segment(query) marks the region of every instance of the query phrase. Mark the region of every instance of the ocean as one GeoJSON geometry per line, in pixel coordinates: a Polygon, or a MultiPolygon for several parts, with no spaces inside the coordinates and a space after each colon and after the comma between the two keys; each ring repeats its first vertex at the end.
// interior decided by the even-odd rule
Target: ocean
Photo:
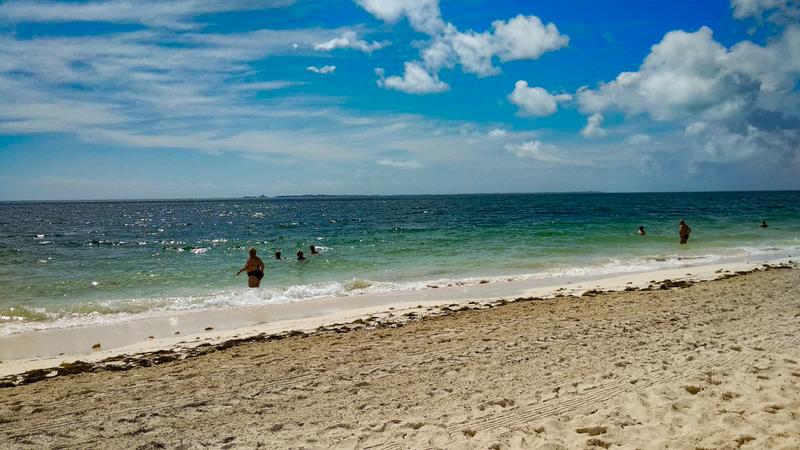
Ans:
{"type": "Polygon", "coordinates": [[[307,301],[322,297],[429,289],[455,283],[504,282],[508,280],[612,275],[680,266],[688,261],[702,263],[755,255],[800,252],[800,192],[728,192],[720,193],[656,193],[610,194],[597,193],[271,198],[204,200],[51,202],[0,202],[0,336],[27,330],[112,322],[177,310],[231,307],[307,301]],[[261,289],[248,289],[246,275],[235,276],[253,246],[267,265],[261,289]],[[678,221],[684,218],[693,230],[688,245],[678,245],[678,221]],[[298,262],[293,255],[303,249],[309,261],[298,262]],[[309,245],[317,246],[321,254],[309,256],[309,245]],[[277,260],[271,255],[279,249],[286,259],[277,260]],[[637,236],[638,226],[645,226],[647,236],[637,236]],[[771,225],[766,230],[758,227],[764,219],[771,225]]]}

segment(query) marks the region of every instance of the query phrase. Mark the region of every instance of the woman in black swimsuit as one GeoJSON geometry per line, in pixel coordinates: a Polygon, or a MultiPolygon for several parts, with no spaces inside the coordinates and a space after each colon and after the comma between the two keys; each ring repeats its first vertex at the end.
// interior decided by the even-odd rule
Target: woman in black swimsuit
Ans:
{"type": "Polygon", "coordinates": [[[264,275],[264,264],[262,260],[256,256],[256,249],[252,247],[249,251],[250,256],[244,267],[237,272],[237,276],[243,272],[246,272],[248,276],[248,286],[251,288],[259,288],[260,282],[264,275]]]}

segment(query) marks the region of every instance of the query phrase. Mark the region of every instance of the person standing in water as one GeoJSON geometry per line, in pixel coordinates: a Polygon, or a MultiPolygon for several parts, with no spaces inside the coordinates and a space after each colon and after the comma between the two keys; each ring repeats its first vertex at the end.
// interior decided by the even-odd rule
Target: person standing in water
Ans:
{"type": "Polygon", "coordinates": [[[646,233],[644,227],[645,226],[639,226],[638,233],[638,235],[642,236],[646,235],[646,233]]]}
{"type": "Polygon", "coordinates": [[[305,261],[306,259],[302,250],[300,251],[298,251],[296,255],[297,257],[297,261],[305,261]]]}
{"type": "Polygon", "coordinates": [[[684,220],[682,220],[678,223],[680,224],[679,233],[680,240],[680,244],[685,244],[688,242],[689,236],[691,232],[691,228],[686,224],[684,220]]]}
{"type": "Polygon", "coordinates": [[[248,276],[248,286],[251,288],[259,288],[260,282],[264,275],[264,269],[265,267],[263,262],[260,258],[256,256],[257,251],[254,247],[249,250],[249,258],[244,267],[237,272],[237,276],[243,272],[246,272],[248,276]]]}
{"type": "Polygon", "coordinates": [[[767,221],[762,221],[762,224],[759,226],[762,228],[766,228],[770,226],[765,222],[767,221]]]}
{"type": "Polygon", "coordinates": [[[314,245],[311,245],[309,249],[310,250],[310,254],[313,255],[319,254],[319,253],[314,245]]]}

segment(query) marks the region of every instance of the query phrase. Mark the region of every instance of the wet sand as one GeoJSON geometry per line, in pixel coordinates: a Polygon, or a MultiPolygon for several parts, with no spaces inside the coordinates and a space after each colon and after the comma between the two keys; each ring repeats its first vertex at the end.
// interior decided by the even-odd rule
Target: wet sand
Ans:
{"type": "Polygon", "coordinates": [[[210,446],[216,448],[432,448],[800,448],[800,270],[783,268],[757,272],[700,283],[659,283],[645,290],[489,303],[479,302],[375,316],[357,323],[327,326],[312,333],[263,334],[175,351],[164,351],[74,368],[78,374],[58,376],[23,385],[0,388],[0,448],[35,448],[59,446],[157,448],[210,446]]]}

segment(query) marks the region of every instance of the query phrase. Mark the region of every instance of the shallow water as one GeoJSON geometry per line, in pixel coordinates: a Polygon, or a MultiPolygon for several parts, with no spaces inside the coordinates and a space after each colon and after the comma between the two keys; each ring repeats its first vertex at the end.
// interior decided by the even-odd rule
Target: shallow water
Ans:
{"type": "Polygon", "coordinates": [[[483,279],[548,278],[632,272],[677,266],[690,257],[700,261],[800,250],[800,192],[735,192],[729,193],[557,194],[303,198],[120,202],[0,203],[0,335],[25,329],[105,321],[155,311],[277,303],[368,292],[423,289],[459,280],[474,284],[483,279]],[[245,276],[235,277],[250,247],[256,247],[268,267],[260,291],[247,290],[245,276]],[[689,245],[677,245],[677,221],[684,218],[693,229],[689,245]],[[294,261],[295,251],[307,249],[314,244],[322,251],[305,262],[294,261]],[[287,259],[279,261],[270,256],[279,248],[287,259]],[[638,225],[646,226],[647,236],[636,236],[638,225]],[[770,228],[760,229],[761,220],[768,220],[770,228]]]}

